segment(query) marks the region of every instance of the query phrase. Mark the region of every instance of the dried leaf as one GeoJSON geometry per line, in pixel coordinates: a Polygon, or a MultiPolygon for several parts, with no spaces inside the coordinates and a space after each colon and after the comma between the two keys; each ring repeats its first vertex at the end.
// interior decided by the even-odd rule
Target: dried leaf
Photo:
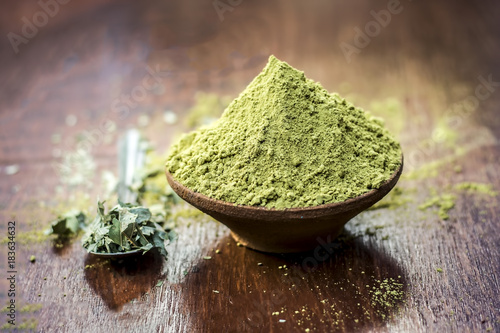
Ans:
{"type": "Polygon", "coordinates": [[[121,234],[121,224],[119,220],[115,218],[114,218],[112,223],[113,223],[109,230],[109,237],[112,241],[120,246],[122,246],[123,240],[123,238],[121,234]]]}
{"type": "Polygon", "coordinates": [[[132,251],[139,249],[144,253],[156,247],[165,258],[168,256],[165,248],[165,241],[171,241],[176,237],[168,232],[164,231],[159,225],[151,221],[152,215],[149,209],[144,207],[120,202],[115,206],[106,215],[103,204],[99,201],[98,206],[98,214],[82,239],[82,245],[90,252],[116,253],[132,251]]]}
{"type": "Polygon", "coordinates": [[[60,238],[69,238],[77,234],[84,227],[86,218],[84,214],[80,211],[70,211],[52,222],[51,227],[47,232],[48,234],[52,234],[56,235],[60,238]]]}

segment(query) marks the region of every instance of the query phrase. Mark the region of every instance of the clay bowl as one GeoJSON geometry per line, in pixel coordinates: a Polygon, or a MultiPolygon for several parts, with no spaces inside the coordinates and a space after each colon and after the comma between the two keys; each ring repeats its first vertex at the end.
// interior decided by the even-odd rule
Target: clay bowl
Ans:
{"type": "Polygon", "coordinates": [[[195,207],[227,226],[231,231],[232,237],[238,242],[247,247],[264,252],[281,253],[301,252],[311,250],[319,245],[318,237],[324,240],[328,238],[332,240],[339,235],[348,221],[383,198],[396,184],[401,174],[403,167],[403,155],[400,166],[389,179],[382,184],[380,188],[374,189],[359,196],[342,202],[302,208],[293,208],[281,210],[262,207],[238,205],[213,199],[193,191],[176,181],[168,171],[166,171],[167,180],[174,191],[183,199],[195,207]]]}

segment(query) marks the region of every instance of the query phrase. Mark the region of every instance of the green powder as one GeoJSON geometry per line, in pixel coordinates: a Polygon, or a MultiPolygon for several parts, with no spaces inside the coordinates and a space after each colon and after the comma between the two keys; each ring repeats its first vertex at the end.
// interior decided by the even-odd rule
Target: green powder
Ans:
{"type": "Polygon", "coordinates": [[[435,195],[429,199],[419,206],[419,209],[424,210],[431,207],[438,207],[438,217],[444,220],[449,219],[449,211],[455,206],[456,196],[452,194],[442,194],[441,196],[435,195]]]}
{"type": "Polygon", "coordinates": [[[488,195],[493,197],[498,195],[498,192],[494,190],[493,189],[492,185],[472,182],[463,182],[458,184],[457,184],[453,187],[458,190],[463,190],[474,193],[475,192],[488,195]]]}
{"type": "Polygon", "coordinates": [[[265,68],[226,109],[219,120],[210,125],[185,135],[173,146],[166,165],[168,171],[182,184],[193,190],[209,197],[237,204],[278,208],[304,207],[344,201],[376,188],[389,178],[400,165],[401,151],[399,144],[384,127],[381,120],[354,106],[336,94],[330,94],[318,83],[306,78],[302,72],[271,56],[265,68]]]}

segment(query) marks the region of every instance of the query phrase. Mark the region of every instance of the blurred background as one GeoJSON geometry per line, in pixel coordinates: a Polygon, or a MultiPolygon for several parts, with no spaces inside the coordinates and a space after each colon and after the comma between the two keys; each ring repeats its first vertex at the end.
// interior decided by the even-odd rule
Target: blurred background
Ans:
{"type": "MultiPolygon", "coordinates": [[[[0,14],[1,47],[0,52],[0,163],[4,165],[17,164],[22,169],[48,177],[47,160],[61,158],[86,135],[92,142],[84,147],[95,157],[97,165],[114,164],[116,135],[129,127],[141,127],[160,149],[166,149],[171,138],[176,132],[186,130],[175,126],[195,103],[198,92],[233,98],[261,71],[271,53],[304,72],[310,78],[320,82],[330,91],[337,91],[360,106],[373,111],[392,109],[394,114],[383,114],[391,130],[416,132],[411,139],[424,140],[437,122],[430,114],[440,114],[472,93],[480,75],[500,77],[498,61],[499,6],[494,1],[326,1],[194,1],[101,1],[5,1],[0,14]],[[409,122],[404,112],[417,108],[409,122]],[[461,19],[474,22],[472,30],[470,24],[460,24],[461,19]]],[[[499,120],[492,111],[474,113],[486,127],[498,129],[499,120]]],[[[10,189],[2,188],[3,202],[10,189]]],[[[402,137],[403,145],[412,144],[402,137]]]]}

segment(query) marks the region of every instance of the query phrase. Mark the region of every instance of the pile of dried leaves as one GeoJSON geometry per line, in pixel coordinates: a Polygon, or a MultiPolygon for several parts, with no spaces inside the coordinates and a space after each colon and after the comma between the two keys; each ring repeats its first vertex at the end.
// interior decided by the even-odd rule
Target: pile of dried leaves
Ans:
{"type": "Polygon", "coordinates": [[[144,253],[155,248],[166,258],[167,254],[165,247],[165,241],[172,241],[175,237],[175,233],[170,230],[164,230],[156,223],[153,220],[151,212],[148,208],[120,202],[105,214],[104,202],[98,202],[97,216],[94,220],[88,227],[82,239],[83,246],[88,252],[99,253],[122,253],[140,250],[144,253]]]}

